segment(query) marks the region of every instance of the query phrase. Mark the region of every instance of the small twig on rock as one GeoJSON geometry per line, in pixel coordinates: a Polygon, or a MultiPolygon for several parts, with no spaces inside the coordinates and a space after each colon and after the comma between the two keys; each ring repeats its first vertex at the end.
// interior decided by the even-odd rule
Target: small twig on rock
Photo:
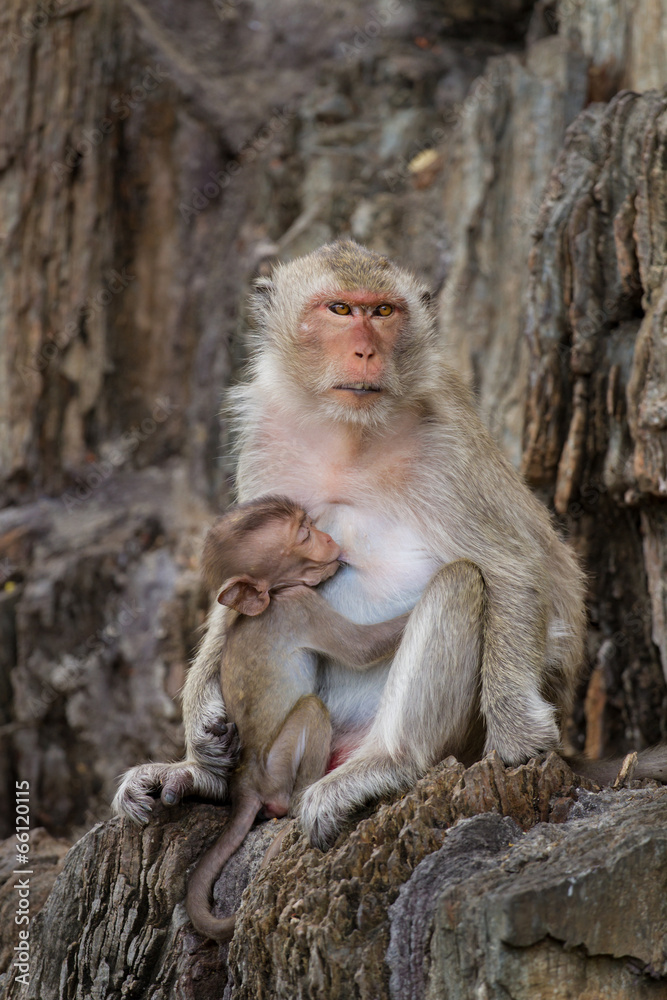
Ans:
{"type": "Polygon", "coordinates": [[[621,766],[612,786],[614,790],[617,790],[626,787],[633,777],[637,766],[638,758],[638,752],[634,751],[627,754],[624,758],[621,766]]]}

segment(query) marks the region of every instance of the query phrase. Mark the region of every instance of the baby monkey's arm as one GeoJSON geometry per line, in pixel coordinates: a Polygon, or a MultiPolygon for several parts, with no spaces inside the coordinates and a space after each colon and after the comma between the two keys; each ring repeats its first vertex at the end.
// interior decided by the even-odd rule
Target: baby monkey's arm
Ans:
{"type": "Polygon", "coordinates": [[[309,587],[301,587],[299,591],[299,601],[307,612],[308,620],[303,646],[342,662],[347,667],[358,670],[367,669],[379,660],[391,655],[398,646],[409,617],[409,612],[389,620],[374,624],[357,624],[338,612],[315,590],[309,587]]]}

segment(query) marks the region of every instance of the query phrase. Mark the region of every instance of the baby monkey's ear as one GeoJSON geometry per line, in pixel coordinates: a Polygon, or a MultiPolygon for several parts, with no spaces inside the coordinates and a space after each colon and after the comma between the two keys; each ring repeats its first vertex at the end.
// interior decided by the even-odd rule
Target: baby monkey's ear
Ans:
{"type": "Polygon", "coordinates": [[[261,614],[268,606],[270,602],[269,594],[265,584],[248,576],[232,577],[225,583],[219,592],[217,598],[218,603],[229,607],[244,615],[253,616],[261,614]]]}

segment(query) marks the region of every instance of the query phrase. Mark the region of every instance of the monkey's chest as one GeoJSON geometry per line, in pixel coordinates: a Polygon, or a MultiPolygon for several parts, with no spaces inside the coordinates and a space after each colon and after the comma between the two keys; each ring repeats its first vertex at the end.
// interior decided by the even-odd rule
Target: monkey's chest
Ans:
{"type": "Polygon", "coordinates": [[[245,498],[263,493],[281,493],[299,501],[312,513],[313,508],[329,504],[341,504],[352,506],[382,504],[383,499],[396,495],[411,479],[416,447],[397,446],[392,442],[363,451],[357,451],[346,442],[345,438],[322,432],[319,427],[309,428],[305,426],[291,433],[288,428],[267,430],[264,438],[244,470],[248,481],[239,483],[245,498]]]}
{"type": "Polygon", "coordinates": [[[385,620],[412,608],[429,580],[442,563],[417,530],[408,524],[396,522],[380,510],[344,504],[323,504],[315,506],[313,514],[319,526],[330,534],[342,547],[346,565],[330,580],[323,585],[323,593],[335,608],[359,623],[385,620]]]}
{"type": "Polygon", "coordinates": [[[376,449],[363,460],[352,461],[335,439],[320,440],[306,430],[301,438],[277,435],[267,442],[247,469],[249,479],[242,484],[245,498],[266,493],[284,494],[302,503],[321,529],[328,532],[342,547],[346,566],[322,586],[323,593],[336,609],[358,623],[382,621],[412,608],[431,577],[442,564],[456,557],[456,552],[434,551],[431,542],[409,518],[409,505],[403,502],[400,519],[391,512],[411,475],[411,456],[399,448],[376,449]]]}

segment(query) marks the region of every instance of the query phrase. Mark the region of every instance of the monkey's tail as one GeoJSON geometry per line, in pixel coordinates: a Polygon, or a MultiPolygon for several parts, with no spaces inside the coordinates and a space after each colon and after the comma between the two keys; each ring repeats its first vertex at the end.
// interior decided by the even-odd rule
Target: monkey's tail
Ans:
{"type": "Polygon", "coordinates": [[[232,937],[236,918],[235,914],[225,918],[215,917],[212,913],[212,894],[213,886],[222,869],[228,860],[240,846],[251,828],[262,803],[257,795],[243,797],[233,808],[225,829],[213,846],[207,851],[198,863],[189,880],[186,898],[186,910],[196,930],[205,937],[220,941],[227,941],[232,937]]]}
{"type": "MultiPolygon", "coordinates": [[[[625,758],[617,757],[600,760],[592,760],[580,755],[566,756],[567,762],[574,772],[590,779],[602,786],[613,784],[618,776],[625,758]]],[[[636,779],[651,778],[663,783],[667,783],[667,742],[638,752],[636,765],[629,776],[636,779]]]]}

